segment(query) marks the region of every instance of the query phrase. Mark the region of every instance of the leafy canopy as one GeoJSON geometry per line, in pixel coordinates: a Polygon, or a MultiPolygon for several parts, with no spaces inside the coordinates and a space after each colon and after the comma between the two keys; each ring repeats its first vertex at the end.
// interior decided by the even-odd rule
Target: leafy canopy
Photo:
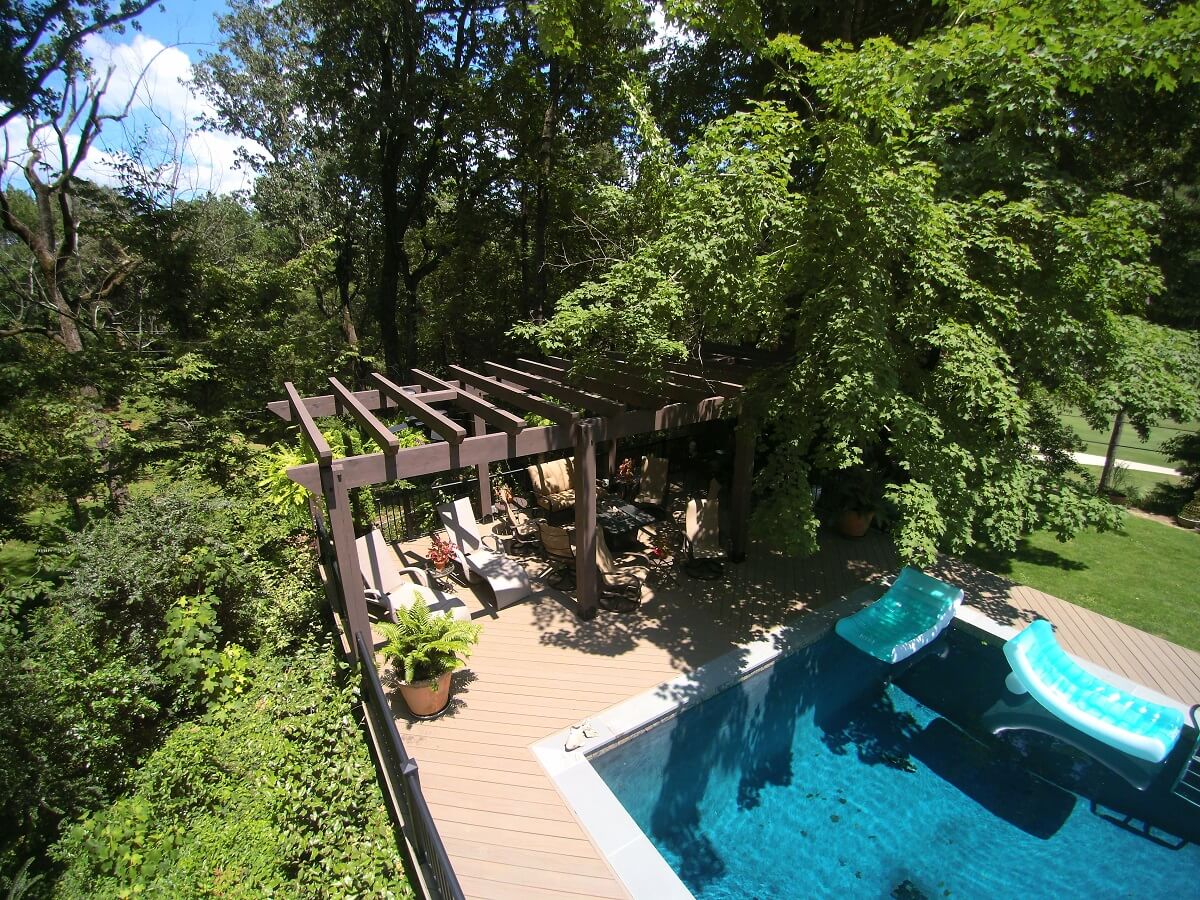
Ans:
{"type": "MultiPolygon", "coordinates": [[[[896,542],[905,560],[928,563],[941,547],[955,552],[979,542],[1010,548],[1022,532],[1045,525],[1064,538],[1087,526],[1116,527],[1113,510],[1095,498],[1067,455],[1073,440],[1055,414],[1062,405],[1096,406],[1099,392],[1120,381],[1119,365],[1146,329],[1129,325],[1163,284],[1150,260],[1157,207],[1074,176],[1061,161],[1089,151],[1090,136],[1072,126],[1073,99],[1115,82],[1148,93],[1192,80],[1200,53],[1200,18],[1190,5],[1162,14],[1130,1],[1094,4],[970,2],[954,6],[954,24],[906,47],[885,38],[812,50],[791,34],[774,38],[765,50],[776,66],[778,96],[715,122],[690,146],[683,164],[662,170],[669,190],[646,187],[646,195],[664,198],[660,229],[600,278],[568,295],[545,327],[523,329],[545,349],[587,362],[612,349],[633,357],[649,370],[710,340],[781,350],[787,361],[759,375],[744,400],[745,410],[760,422],[768,455],[756,477],[760,529],[794,552],[815,548],[816,526],[809,487],[859,464],[881,472],[896,515],[896,542]]],[[[1157,381],[1144,391],[1146,407],[1165,405],[1157,381]]]]}

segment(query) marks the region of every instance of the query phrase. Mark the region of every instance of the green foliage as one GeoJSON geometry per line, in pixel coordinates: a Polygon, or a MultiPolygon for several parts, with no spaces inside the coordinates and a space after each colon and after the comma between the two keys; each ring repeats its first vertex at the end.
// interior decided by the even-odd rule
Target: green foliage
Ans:
{"type": "Polygon", "coordinates": [[[479,624],[459,620],[441,613],[431,613],[423,599],[418,599],[411,607],[396,609],[397,623],[382,623],[379,628],[385,642],[380,651],[384,658],[396,665],[403,681],[412,683],[435,679],[462,666],[471,653],[472,645],[478,641],[481,629],[479,624]]]}
{"type": "Polygon", "coordinates": [[[814,50],[798,35],[779,35],[765,51],[777,67],[778,100],[755,103],[709,125],[670,175],[660,229],[598,279],[564,297],[553,320],[525,330],[546,351],[577,359],[582,369],[610,350],[629,356],[648,373],[706,341],[771,348],[786,360],[756,376],[742,408],[761,425],[769,455],[756,478],[760,532],[795,552],[815,548],[809,482],[870,461],[887,477],[886,495],[896,512],[894,535],[904,560],[928,564],[939,548],[959,550],[981,542],[1005,548],[1036,526],[1066,538],[1085,527],[1113,528],[1118,520],[1069,461],[1070,442],[1055,415],[1067,403],[1090,409],[1121,392],[1150,418],[1188,405],[1195,342],[1133,323],[1163,284],[1151,261],[1156,206],[1064,168],[1065,157],[1088,152],[1087,139],[1074,124],[1071,98],[1120,85],[1148,96],[1194,77],[1199,19],[1190,5],[1154,14],[1138,3],[1115,0],[1088,11],[1057,3],[955,5],[955,23],[904,47],[886,38],[814,50]],[[1146,349],[1159,363],[1134,379],[1130,347],[1146,349]]]}
{"type": "Polygon", "coordinates": [[[309,494],[305,488],[288,477],[287,470],[313,461],[311,453],[306,453],[303,447],[294,447],[277,443],[259,457],[254,466],[260,477],[256,483],[265,493],[267,500],[277,511],[280,516],[298,525],[308,520],[306,508],[309,494]]]}
{"type": "Polygon", "coordinates": [[[209,595],[180,598],[166,616],[166,636],[158,642],[164,662],[166,674],[176,679],[186,688],[191,688],[208,700],[226,700],[244,692],[256,674],[244,648],[235,643],[228,643],[218,649],[218,639],[221,633],[216,614],[216,599],[209,595]]]}
{"type": "Polygon", "coordinates": [[[411,896],[362,734],[349,713],[354,690],[338,686],[331,652],[307,649],[290,659],[264,658],[255,661],[260,673],[244,694],[192,723],[180,725],[133,775],[130,795],[72,826],[55,853],[68,868],[57,889],[62,897],[156,896],[325,897],[332,895],[411,896]]]}

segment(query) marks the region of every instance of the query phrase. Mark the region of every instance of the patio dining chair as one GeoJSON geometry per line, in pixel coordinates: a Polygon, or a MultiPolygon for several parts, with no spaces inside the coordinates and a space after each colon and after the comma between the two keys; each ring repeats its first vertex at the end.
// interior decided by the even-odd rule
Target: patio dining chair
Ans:
{"type": "Polygon", "coordinates": [[[523,510],[518,504],[511,491],[504,491],[499,505],[503,511],[504,519],[511,536],[512,549],[517,552],[536,552],[540,544],[539,531],[537,521],[523,510]]]}
{"type": "Polygon", "coordinates": [[[643,457],[641,479],[639,490],[633,501],[636,505],[650,507],[652,511],[661,514],[665,507],[666,496],[668,487],[668,459],[660,457],[643,457]]]}
{"type": "Polygon", "coordinates": [[[438,589],[431,583],[428,573],[418,568],[399,565],[396,556],[381,532],[373,528],[355,541],[368,608],[386,617],[393,623],[397,622],[396,609],[409,608],[420,598],[431,611],[466,621],[471,619],[469,610],[461,599],[438,589]]]}
{"type": "Polygon", "coordinates": [[[684,567],[687,574],[692,577],[714,580],[723,574],[722,551],[719,529],[719,483],[714,479],[710,481],[707,499],[690,499],[686,510],[684,536],[688,551],[688,560],[684,567]]]}
{"type": "Polygon", "coordinates": [[[550,563],[543,571],[540,577],[553,576],[552,584],[556,587],[569,590],[575,584],[575,551],[572,532],[567,528],[550,524],[544,520],[536,520],[536,527],[543,550],[550,563]]]}
{"type": "Polygon", "coordinates": [[[607,545],[603,532],[597,529],[596,540],[597,563],[602,583],[602,592],[624,595],[635,599],[639,605],[642,586],[648,579],[651,571],[649,559],[641,554],[625,554],[618,558],[613,555],[607,545]]]}
{"type": "Polygon", "coordinates": [[[481,536],[469,498],[461,498],[451,503],[439,505],[437,511],[465,581],[485,581],[493,593],[497,610],[502,609],[530,595],[532,591],[524,568],[511,557],[504,553],[499,540],[493,535],[481,536]],[[491,541],[494,546],[488,547],[484,541],[491,541]]]}

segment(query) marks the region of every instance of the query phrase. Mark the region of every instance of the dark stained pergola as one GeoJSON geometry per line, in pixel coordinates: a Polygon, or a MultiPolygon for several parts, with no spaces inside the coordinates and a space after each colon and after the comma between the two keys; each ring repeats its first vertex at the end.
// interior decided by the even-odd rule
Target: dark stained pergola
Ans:
{"type": "MultiPolygon", "coordinates": [[[[754,364],[731,356],[667,366],[653,379],[640,376],[617,359],[609,360],[586,376],[571,375],[569,361],[553,357],[544,362],[522,359],[512,364],[484,363],[485,374],[452,364],[445,379],[415,368],[411,372],[417,384],[400,386],[377,372],[369,375],[374,388],[353,392],[335,377],[328,378],[332,393],[302,398],[291,382],[285,383],[286,399],[268,404],[268,409],[286,422],[295,422],[317,462],[290,468],[289,477],[325,501],[352,647],[354,632],[370,633],[350,505],[350,489],[472,466],[477,468],[481,515],[488,515],[493,505],[487,465],[492,462],[567,449],[574,449],[577,594],[579,615],[590,618],[597,609],[599,578],[596,565],[596,445],[607,443],[609,473],[615,470],[618,439],[721,418],[729,403],[736,404],[754,364]],[[380,448],[375,453],[336,459],[314,419],[349,413],[380,448]],[[397,413],[422,421],[435,441],[405,449],[378,414],[397,413]],[[552,426],[533,426],[498,403],[553,421],[552,426]],[[471,417],[471,434],[443,411],[448,406],[471,417]]],[[[731,505],[733,561],[745,560],[756,426],[740,414],[736,434],[731,505]]]]}

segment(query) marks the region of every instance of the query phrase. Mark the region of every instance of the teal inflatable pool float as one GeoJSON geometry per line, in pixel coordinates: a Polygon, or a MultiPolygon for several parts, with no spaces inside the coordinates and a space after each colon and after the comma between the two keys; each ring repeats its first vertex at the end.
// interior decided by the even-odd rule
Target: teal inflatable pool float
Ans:
{"type": "Polygon", "coordinates": [[[1105,744],[1147,761],[1157,763],[1166,758],[1179,738],[1185,720],[1184,711],[1142,698],[1121,689],[1086,670],[1059,646],[1050,621],[1036,620],[1005,644],[1004,651],[1019,687],[1025,690],[1046,709],[1071,726],[1105,744]]]}
{"type": "Polygon", "coordinates": [[[885,662],[896,663],[908,657],[937,637],[952,620],[963,598],[963,590],[910,567],[905,567],[883,597],[857,613],[838,621],[835,626],[836,633],[862,651],[885,662]]]}

